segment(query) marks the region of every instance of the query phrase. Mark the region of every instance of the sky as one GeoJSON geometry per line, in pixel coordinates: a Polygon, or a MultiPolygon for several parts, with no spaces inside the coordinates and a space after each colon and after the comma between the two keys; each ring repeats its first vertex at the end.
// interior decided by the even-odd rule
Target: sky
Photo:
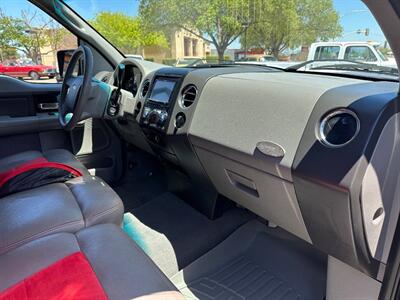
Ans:
{"type": "MultiPolygon", "coordinates": [[[[336,39],[339,41],[376,41],[381,42],[385,41],[385,37],[379,27],[372,15],[364,4],[359,0],[333,0],[335,9],[338,11],[343,29],[343,37],[336,39]],[[362,34],[357,34],[356,30],[365,30],[367,27],[370,31],[369,37],[362,34]]],[[[137,16],[138,12],[138,0],[64,0],[68,4],[86,19],[91,19],[99,12],[104,11],[121,12],[133,16],[137,16]]],[[[19,15],[20,11],[29,7],[33,9],[33,5],[25,0],[0,0],[0,8],[6,11],[7,14],[19,15]]],[[[239,41],[232,43],[231,48],[239,48],[239,41]]]]}

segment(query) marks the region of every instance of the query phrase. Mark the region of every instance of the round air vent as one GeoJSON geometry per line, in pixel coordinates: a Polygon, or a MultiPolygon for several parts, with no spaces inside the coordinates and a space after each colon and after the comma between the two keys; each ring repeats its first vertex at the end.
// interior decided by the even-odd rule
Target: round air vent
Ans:
{"type": "Polygon", "coordinates": [[[346,145],[354,139],[358,133],[360,129],[360,122],[357,116],[353,111],[346,109],[340,109],[332,112],[325,116],[320,123],[319,130],[319,137],[322,142],[326,145],[332,147],[338,147],[346,145]]]}
{"type": "Polygon", "coordinates": [[[141,93],[142,97],[145,98],[149,90],[150,86],[150,82],[151,81],[147,80],[143,83],[143,85],[141,93]]]}
{"type": "Polygon", "coordinates": [[[193,85],[188,85],[182,90],[182,94],[181,103],[184,108],[188,108],[189,107],[193,104],[196,99],[197,95],[197,88],[193,85]]]}

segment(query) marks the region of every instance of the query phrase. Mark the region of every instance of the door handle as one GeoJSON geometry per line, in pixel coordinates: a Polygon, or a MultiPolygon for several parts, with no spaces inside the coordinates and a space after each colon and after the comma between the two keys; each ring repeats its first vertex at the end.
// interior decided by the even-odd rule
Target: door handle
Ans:
{"type": "Polygon", "coordinates": [[[57,110],[59,106],[58,107],[58,103],[40,103],[38,106],[40,110],[44,111],[51,110],[57,110]]]}

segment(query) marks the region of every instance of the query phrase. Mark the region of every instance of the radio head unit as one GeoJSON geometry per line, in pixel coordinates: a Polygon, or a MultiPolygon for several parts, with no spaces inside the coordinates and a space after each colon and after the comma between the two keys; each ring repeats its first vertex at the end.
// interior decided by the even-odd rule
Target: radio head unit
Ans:
{"type": "Polygon", "coordinates": [[[150,90],[146,99],[145,100],[140,122],[141,126],[163,132],[167,130],[170,118],[176,99],[178,96],[179,90],[183,77],[176,74],[164,74],[156,74],[150,86],[150,90]]]}
{"type": "Polygon", "coordinates": [[[154,80],[154,82],[151,91],[151,93],[148,100],[161,104],[168,104],[171,100],[174,89],[176,85],[176,80],[171,79],[167,78],[159,77],[154,80]]]}

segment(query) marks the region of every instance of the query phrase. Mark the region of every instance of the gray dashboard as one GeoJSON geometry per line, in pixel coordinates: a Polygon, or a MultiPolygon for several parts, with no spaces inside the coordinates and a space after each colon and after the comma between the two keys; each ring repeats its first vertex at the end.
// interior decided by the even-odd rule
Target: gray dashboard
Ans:
{"type": "Polygon", "coordinates": [[[285,154],[279,163],[267,172],[292,182],[291,169],[295,155],[308,120],[317,101],[326,91],[335,87],[360,83],[356,80],[280,72],[267,73],[229,74],[215,77],[210,80],[204,88],[191,125],[190,134],[194,137],[213,142],[249,156],[253,156],[258,142],[268,141],[280,145],[283,149],[285,154]]]}
{"type": "Polygon", "coordinates": [[[121,100],[122,107],[116,124],[127,140],[177,166],[185,172],[204,197],[193,196],[194,206],[207,215],[214,216],[218,194],[224,196],[305,240],[327,253],[372,276],[378,277],[380,265],[387,262],[387,249],[399,214],[395,199],[399,176],[396,168],[400,163],[398,137],[398,82],[378,82],[340,77],[286,72],[254,66],[240,67],[208,68],[178,70],[174,68],[155,68],[150,71],[141,70],[143,79],[136,97],[125,92],[121,100]],[[143,90],[144,84],[151,90],[157,78],[165,79],[171,77],[177,82],[168,105],[159,107],[143,90]],[[168,115],[165,127],[149,126],[143,106],[168,115]],[[184,106],[185,92],[189,86],[195,87],[195,95],[188,106],[184,106]],[[184,121],[178,123],[178,115],[184,115],[184,121]]]}

